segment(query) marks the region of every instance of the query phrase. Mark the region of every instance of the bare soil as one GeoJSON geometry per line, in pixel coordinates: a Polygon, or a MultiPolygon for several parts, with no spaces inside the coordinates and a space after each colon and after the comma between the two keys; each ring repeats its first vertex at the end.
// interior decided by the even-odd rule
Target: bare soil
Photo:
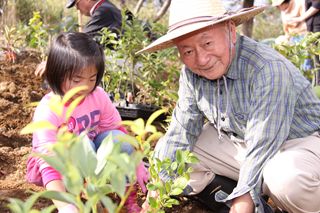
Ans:
{"type": "MultiPolygon", "coordinates": [[[[4,60],[0,61],[0,213],[10,212],[7,206],[8,202],[8,198],[17,198],[25,200],[30,196],[30,191],[40,191],[44,189],[28,183],[25,181],[26,160],[31,151],[31,135],[20,135],[19,133],[22,128],[31,122],[34,109],[30,104],[39,101],[46,91],[41,87],[42,83],[41,78],[35,76],[34,71],[37,65],[40,61],[37,52],[29,51],[18,54],[16,62],[14,63],[4,60]]],[[[185,198],[181,198],[181,204],[167,211],[168,212],[197,212],[202,213],[211,212],[202,205],[196,201],[185,198]]],[[[45,199],[41,199],[36,202],[34,208],[39,209],[46,207],[52,204],[50,200],[45,199]]],[[[145,199],[145,195],[138,192],[138,199],[141,204],[145,199]]]]}

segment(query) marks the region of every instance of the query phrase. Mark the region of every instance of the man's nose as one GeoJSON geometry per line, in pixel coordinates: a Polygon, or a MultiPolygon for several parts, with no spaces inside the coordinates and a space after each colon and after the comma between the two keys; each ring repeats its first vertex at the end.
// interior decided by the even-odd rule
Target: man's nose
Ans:
{"type": "Polygon", "coordinates": [[[198,51],[196,55],[196,61],[199,66],[204,66],[208,63],[209,59],[209,54],[208,54],[204,51],[198,51]]]}

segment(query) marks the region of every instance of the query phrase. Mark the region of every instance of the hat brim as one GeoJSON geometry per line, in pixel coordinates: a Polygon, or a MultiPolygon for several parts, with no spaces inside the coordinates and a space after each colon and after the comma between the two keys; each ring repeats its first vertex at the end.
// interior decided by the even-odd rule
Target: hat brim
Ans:
{"type": "Polygon", "coordinates": [[[237,26],[249,20],[255,16],[256,15],[262,12],[266,7],[267,6],[262,6],[258,7],[252,7],[238,13],[232,14],[229,16],[224,17],[220,19],[205,22],[195,23],[184,26],[172,31],[170,31],[165,35],[156,40],[152,43],[143,49],[135,53],[138,54],[145,52],[152,52],[168,48],[174,46],[174,44],[173,40],[188,34],[212,25],[220,23],[224,21],[231,20],[235,22],[236,26],[237,26]]]}
{"type": "Polygon", "coordinates": [[[75,4],[76,1],[70,1],[72,2],[69,1],[66,5],[65,7],[69,9],[70,8],[72,8],[75,4]]]}

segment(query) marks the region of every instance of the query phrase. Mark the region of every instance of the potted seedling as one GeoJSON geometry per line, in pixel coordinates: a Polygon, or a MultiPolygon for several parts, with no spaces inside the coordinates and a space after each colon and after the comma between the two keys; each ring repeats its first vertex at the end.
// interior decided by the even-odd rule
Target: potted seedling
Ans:
{"type": "MultiPolygon", "coordinates": [[[[110,48],[105,48],[106,62],[106,69],[105,76],[103,80],[103,86],[110,96],[121,115],[123,119],[148,118],[154,112],[162,107],[164,97],[170,99],[164,91],[168,91],[168,79],[173,80],[173,78],[168,78],[169,74],[165,76],[166,80],[162,80],[162,76],[166,69],[165,62],[169,60],[169,56],[162,53],[146,55],[136,55],[135,53],[143,47],[149,41],[143,28],[140,21],[133,19],[130,24],[123,22],[123,31],[120,37],[106,29],[102,31],[101,43],[110,48]]],[[[172,73],[177,77],[178,67],[171,66],[175,69],[172,73]]],[[[164,115],[157,119],[165,119],[164,115]]]]}

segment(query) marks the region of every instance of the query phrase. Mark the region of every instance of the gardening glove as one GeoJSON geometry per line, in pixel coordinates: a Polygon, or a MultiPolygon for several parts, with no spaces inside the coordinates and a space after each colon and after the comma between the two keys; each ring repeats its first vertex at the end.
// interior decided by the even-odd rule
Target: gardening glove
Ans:
{"type": "Polygon", "coordinates": [[[58,213],[77,213],[79,212],[77,208],[72,204],[68,204],[58,209],[58,213]]]}
{"type": "Polygon", "coordinates": [[[146,183],[147,183],[150,176],[148,169],[146,168],[143,162],[141,162],[137,167],[136,169],[137,181],[141,188],[143,193],[146,193],[147,189],[146,188],[146,183]]]}

